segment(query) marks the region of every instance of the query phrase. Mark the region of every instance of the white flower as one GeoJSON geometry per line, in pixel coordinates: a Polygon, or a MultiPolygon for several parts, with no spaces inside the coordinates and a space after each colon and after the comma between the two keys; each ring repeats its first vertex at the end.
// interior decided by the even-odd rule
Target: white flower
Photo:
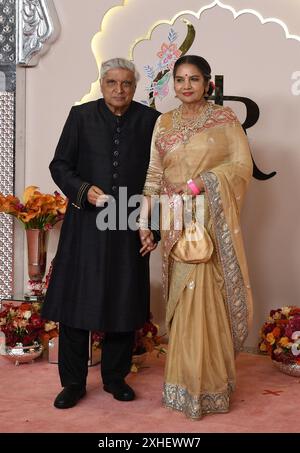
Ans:
{"type": "Polygon", "coordinates": [[[291,307],[283,306],[285,307],[281,307],[282,314],[286,316],[287,317],[288,317],[291,310],[291,307]]]}
{"type": "Polygon", "coordinates": [[[291,351],[294,356],[298,356],[300,353],[300,339],[296,341],[292,346],[291,351]]]}
{"type": "Polygon", "coordinates": [[[300,331],[296,331],[294,332],[293,333],[291,338],[294,340],[296,340],[300,339],[300,331]]]}
{"type": "Polygon", "coordinates": [[[26,310],[23,315],[23,317],[27,320],[31,317],[31,313],[32,314],[30,310],[26,310]]]}

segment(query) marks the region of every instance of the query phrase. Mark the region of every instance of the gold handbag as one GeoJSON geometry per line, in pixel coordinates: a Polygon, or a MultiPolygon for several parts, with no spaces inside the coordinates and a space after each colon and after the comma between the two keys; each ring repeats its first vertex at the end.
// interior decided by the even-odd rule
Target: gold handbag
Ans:
{"type": "Polygon", "coordinates": [[[170,255],[175,261],[197,264],[198,263],[204,263],[208,261],[211,257],[214,248],[213,243],[204,225],[200,225],[194,218],[184,229],[181,236],[177,242],[172,249],[170,255]]]}

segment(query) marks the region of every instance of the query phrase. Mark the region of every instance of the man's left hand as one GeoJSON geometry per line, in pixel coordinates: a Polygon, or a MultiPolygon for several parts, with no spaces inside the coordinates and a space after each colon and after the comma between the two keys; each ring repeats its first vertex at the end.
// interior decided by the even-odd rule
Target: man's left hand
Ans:
{"type": "Polygon", "coordinates": [[[140,253],[143,257],[144,256],[157,248],[157,244],[154,240],[154,237],[152,232],[148,229],[144,230],[145,229],[140,229],[139,231],[140,239],[142,244],[142,248],[140,249],[140,253]]]}

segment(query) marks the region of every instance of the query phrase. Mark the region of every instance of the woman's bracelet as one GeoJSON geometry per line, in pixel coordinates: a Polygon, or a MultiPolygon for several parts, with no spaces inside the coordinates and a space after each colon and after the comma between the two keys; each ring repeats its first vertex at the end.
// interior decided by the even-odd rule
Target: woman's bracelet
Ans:
{"type": "Polygon", "coordinates": [[[137,225],[139,229],[148,229],[152,231],[159,231],[160,228],[159,225],[152,220],[149,223],[148,220],[145,218],[139,218],[137,221],[137,225]]]}

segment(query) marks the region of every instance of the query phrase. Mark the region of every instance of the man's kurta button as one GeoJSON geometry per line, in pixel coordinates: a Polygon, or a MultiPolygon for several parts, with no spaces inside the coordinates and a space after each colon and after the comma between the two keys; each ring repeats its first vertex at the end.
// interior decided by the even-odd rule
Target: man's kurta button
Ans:
{"type": "Polygon", "coordinates": [[[117,146],[119,144],[119,140],[117,139],[115,139],[114,142],[117,146]]]}
{"type": "Polygon", "coordinates": [[[121,132],[121,128],[119,127],[117,127],[116,131],[118,132],[116,133],[120,133],[121,132]]]}
{"type": "Polygon", "coordinates": [[[117,174],[119,173],[115,173],[112,175],[113,179],[117,179],[119,175],[117,174]]]}
{"type": "Polygon", "coordinates": [[[118,161],[114,161],[113,164],[114,167],[118,167],[119,164],[118,161]]]}
{"type": "Polygon", "coordinates": [[[119,153],[116,149],[113,154],[116,158],[117,157],[119,156],[119,153]]]}
{"type": "Polygon", "coordinates": [[[112,191],[115,192],[116,192],[117,188],[117,186],[113,185],[112,187],[112,191]]]}

